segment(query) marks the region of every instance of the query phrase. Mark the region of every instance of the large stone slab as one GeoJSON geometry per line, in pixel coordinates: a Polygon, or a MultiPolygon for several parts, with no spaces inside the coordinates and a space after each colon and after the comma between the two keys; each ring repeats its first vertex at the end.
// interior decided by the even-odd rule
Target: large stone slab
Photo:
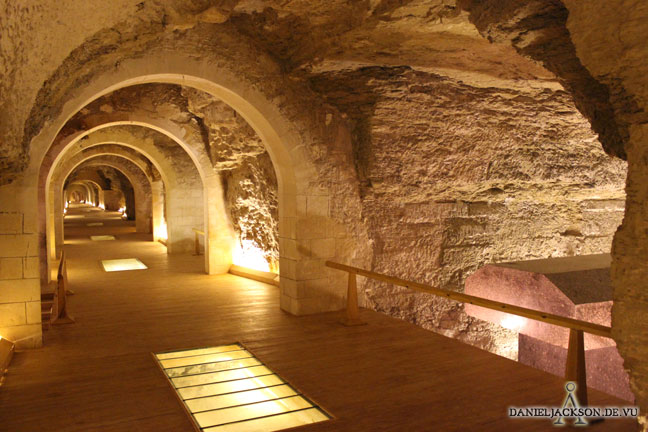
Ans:
{"type": "MultiPolygon", "coordinates": [[[[611,313],[613,292],[610,277],[610,254],[591,255],[491,264],[482,267],[466,280],[465,291],[468,294],[607,326],[611,325],[611,313]]],[[[466,313],[483,320],[499,324],[519,333],[519,361],[548,372],[560,375],[564,374],[569,329],[472,305],[466,304],[466,313]]],[[[588,382],[590,386],[625,399],[632,399],[627,376],[613,339],[585,334],[585,344],[588,372],[588,382]]]]}

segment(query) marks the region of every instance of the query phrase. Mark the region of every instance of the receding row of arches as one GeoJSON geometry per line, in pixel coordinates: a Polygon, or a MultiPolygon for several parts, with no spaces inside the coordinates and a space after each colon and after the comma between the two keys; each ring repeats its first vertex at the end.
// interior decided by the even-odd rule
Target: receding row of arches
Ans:
{"type": "MultiPolygon", "coordinates": [[[[226,207],[219,163],[205,143],[189,131],[189,127],[157,109],[151,110],[141,106],[127,107],[109,104],[114,92],[139,86],[168,84],[203,92],[224,102],[246,121],[262,143],[271,161],[276,179],[278,244],[277,259],[273,267],[281,272],[281,307],[296,314],[337,309],[342,305],[343,281],[325,271],[324,260],[337,252],[334,245],[322,253],[317,253],[323,243],[335,245],[335,238],[353,237],[328,213],[330,194],[325,177],[330,173],[320,173],[315,167],[303,139],[318,141],[321,137],[303,135],[275,103],[228,71],[206,71],[203,65],[193,61],[157,58],[153,61],[134,60],[72,92],[64,110],[33,139],[30,170],[35,176],[25,176],[26,185],[36,187],[39,211],[38,230],[41,240],[40,256],[41,282],[47,282],[63,244],[64,232],[63,216],[67,202],[81,200],[105,207],[108,184],[103,186],[95,179],[74,174],[88,168],[107,167],[119,172],[132,192],[132,202],[128,204],[128,193],[122,192],[127,216],[135,219],[137,232],[151,233],[151,240],[165,239],[170,254],[191,252],[194,245],[193,227],[205,232],[205,271],[210,274],[227,273],[240,242],[226,207]]],[[[336,138],[344,148],[348,143],[348,134],[338,132],[336,138]]],[[[342,255],[353,250],[349,247],[339,251],[342,255]]]]}

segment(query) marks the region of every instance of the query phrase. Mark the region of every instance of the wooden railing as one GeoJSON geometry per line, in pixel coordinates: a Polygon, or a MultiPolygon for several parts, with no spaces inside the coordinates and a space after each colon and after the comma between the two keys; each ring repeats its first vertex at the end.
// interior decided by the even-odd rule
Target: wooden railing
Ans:
{"type": "Polygon", "coordinates": [[[327,261],[325,266],[344,271],[348,273],[347,306],[342,323],[346,325],[360,325],[365,324],[359,317],[356,276],[357,275],[427,293],[461,302],[520,316],[570,329],[568,350],[565,373],[566,380],[577,383],[576,394],[581,405],[587,405],[588,401],[587,394],[584,337],[584,333],[611,338],[611,328],[604,326],[544,312],[461,293],[438,288],[338,263],[327,261]]]}
{"type": "Polygon", "coordinates": [[[195,246],[194,244],[195,250],[195,255],[201,255],[200,241],[199,237],[200,235],[205,236],[205,232],[196,228],[192,228],[195,234],[195,246]]]}
{"type": "Polygon", "coordinates": [[[67,262],[66,262],[65,251],[62,251],[61,260],[59,264],[56,283],[54,286],[53,299],[50,322],[55,325],[74,323],[76,321],[69,314],[67,310],[67,295],[70,293],[68,289],[67,262]]]}

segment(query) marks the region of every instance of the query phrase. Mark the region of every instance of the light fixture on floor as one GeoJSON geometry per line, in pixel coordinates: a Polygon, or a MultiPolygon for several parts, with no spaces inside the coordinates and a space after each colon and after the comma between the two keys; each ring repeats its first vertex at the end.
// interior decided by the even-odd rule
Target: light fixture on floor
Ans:
{"type": "Polygon", "coordinates": [[[129,258],[125,259],[121,259],[103,260],[101,262],[106,272],[126,271],[147,269],[148,267],[138,259],[134,258],[129,258]]]}
{"type": "Polygon", "coordinates": [[[103,241],[116,240],[116,238],[112,235],[97,235],[93,236],[90,236],[91,240],[96,241],[103,241]]]}
{"type": "Polygon", "coordinates": [[[330,417],[298,391],[273,372],[242,346],[238,344],[162,353],[154,355],[159,365],[182,401],[198,429],[207,432],[275,431],[328,420],[330,417]]]}
{"type": "Polygon", "coordinates": [[[4,380],[4,376],[6,373],[14,353],[15,347],[14,343],[0,336],[0,386],[4,380]]]}

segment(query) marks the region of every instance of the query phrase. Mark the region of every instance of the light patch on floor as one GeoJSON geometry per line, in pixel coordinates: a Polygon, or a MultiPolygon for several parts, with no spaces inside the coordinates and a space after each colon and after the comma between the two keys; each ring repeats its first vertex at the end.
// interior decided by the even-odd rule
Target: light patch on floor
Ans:
{"type": "Polygon", "coordinates": [[[328,420],[329,416],[299,392],[274,373],[242,346],[237,343],[223,346],[159,353],[154,355],[158,363],[187,409],[197,427],[204,432],[270,432],[328,420]]]}
{"type": "Polygon", "coordinates": [[[87,223],[86,226],[90,227],[97,226],[101,226],[105,225],[101,222],[96,222],[92,223],[87,223]]]}
{"type": "Polygon", "coordinates": [[[97,235],[93,236],[90,236],[91,240],[96,241],[103,241],[116,240],[116,238],[112,235],[97,235]]]}
{"type": "Polygon", "coordinates": [[[147,269],[148,267],[138,259],[134,258],[129,258],[125,259],[121,259],[103,260],[101,262],[106,272],[125,271],[147,269]]]}

